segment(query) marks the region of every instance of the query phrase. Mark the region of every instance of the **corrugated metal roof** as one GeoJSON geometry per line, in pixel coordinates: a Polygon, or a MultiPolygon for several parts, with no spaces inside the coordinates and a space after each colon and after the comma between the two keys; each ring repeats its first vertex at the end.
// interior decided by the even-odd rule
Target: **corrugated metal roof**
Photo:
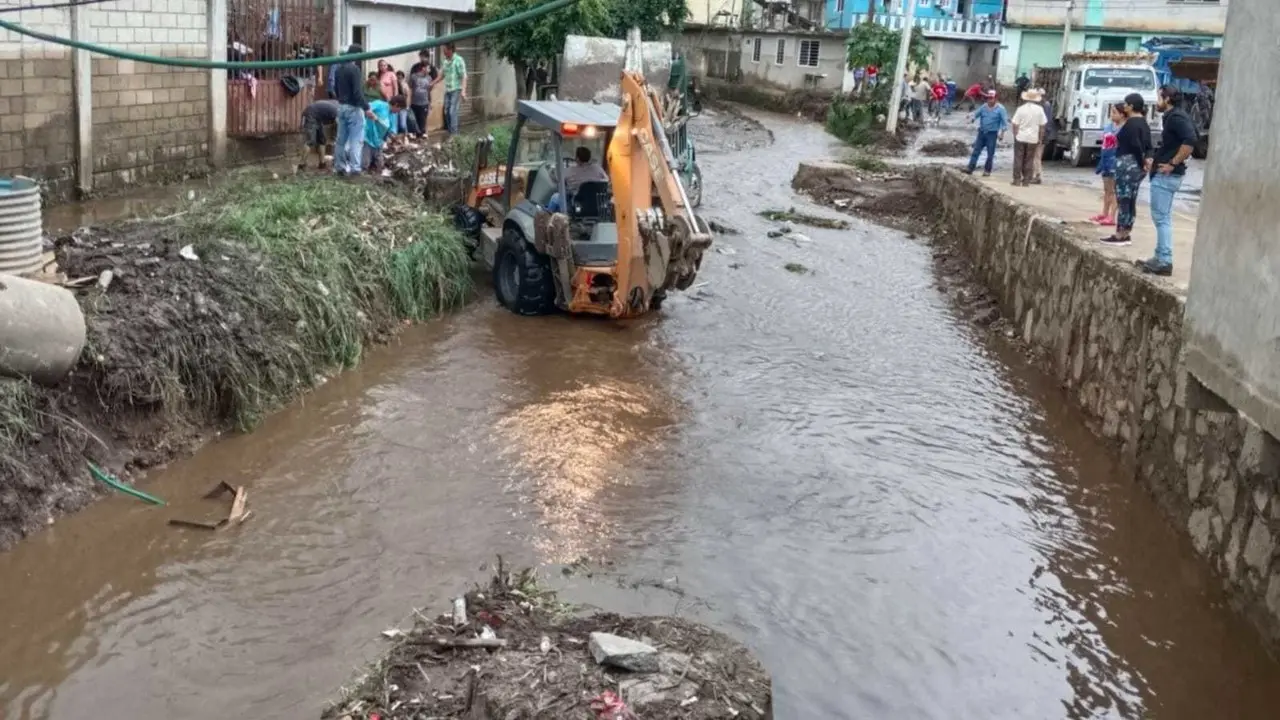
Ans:
{"type": "Polygon", "coordinates": [[[567,122],[611,128],[616,126],[621,111],[618,105],[607,103],[592,103],[588,102],[552,100],[548,101],[519,101],[519,113],[539,123],[551,127],[567,122]]]}

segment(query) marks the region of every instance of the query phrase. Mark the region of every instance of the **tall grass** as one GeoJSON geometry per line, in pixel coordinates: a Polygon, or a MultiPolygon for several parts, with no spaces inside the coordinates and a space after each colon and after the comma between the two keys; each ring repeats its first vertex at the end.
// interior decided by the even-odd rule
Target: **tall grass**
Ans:
{"type": "Polygon", "coordinates": [[[224,316],[209,322],[192,322],[176,339],[157,371],[165,374],[167,400],[186,399],[214,417],[229,418],[242,428],[253,426],[263,414],[332,369],[356,364],[368,342],[402,319],[421,320],[464,301],[470,287],[470,261],[463,241],[446,218],[424,211],[416,200],[379,186],[350,184],[333,178],[313,178],[274,183],[229,183],[183,216],[177,229],[180,240],[191,243],[202,258],[223,258],[232,270],[206,288],[224,316]]]}

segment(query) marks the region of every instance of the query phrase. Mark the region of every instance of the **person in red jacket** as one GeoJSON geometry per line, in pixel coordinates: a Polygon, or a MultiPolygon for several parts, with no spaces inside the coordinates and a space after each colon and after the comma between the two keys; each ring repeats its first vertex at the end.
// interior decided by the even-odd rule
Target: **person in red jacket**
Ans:
{"type": "Polygon", "coordinates": [[[974,83],[965,92],[963,100],[969,104],[967,108],[971,111],[983,102],[984,92],[982,84],[978,83],[974,83]]]}
{"type": "Polygon", "coordinates": [[[940,120],[942,108],[946,97],[948,93],[948,88],[943,78],[940,74],[935,80],[931,87],[932,98],[930,104],[930,115],[935,121],[940,120]]]}

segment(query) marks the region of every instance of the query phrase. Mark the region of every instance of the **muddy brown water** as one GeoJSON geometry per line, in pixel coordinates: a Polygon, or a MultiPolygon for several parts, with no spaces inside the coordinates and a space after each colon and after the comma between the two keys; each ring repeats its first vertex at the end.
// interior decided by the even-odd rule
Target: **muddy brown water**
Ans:
{"type": "Polygon", "coordinates": [[[1139,486],[1123,477],[1050,381],[961,321],[936,286],[929,246],[863,222],[846,231],[805,228],[810,244],[769,239],[757,209],[792,206],[823,214],[789,193],[788,182],[797,160],[829,154],[831,141],[817,127],[771,117],[772,146],[716,152],[716,131],[702,136],[707,213],[744,231],[719,238],[694,291],[673,297],[660,316],[625,326],[563,317],[516,319],[486,299],[445,320],[415,329],[246,436],[228,437],[146,479],[143,487],[172,501],[160,510],[115,496],[60,522],[0,557],[0,716],[7,718],[308,718],[382,646],[379,634],[417,606],[439,611],[499,553],[510,563],[564,563],[585,556],[614,563],[592,577],[550,575],[571,599],[623,610],[679,613],[714,623],[748,642],[774,674],[778,718],[1273,718],[1280,703],[1280,669],[1225,602],[1216,582],[1139,486]],[[165,527],[166,519],[208,511],[197,496],[218,479],[249,486],[255,518],[238,530],[206,535],[165,527]],[[814,270],[802,276],[782,269],[790,261],[814,270]]]}

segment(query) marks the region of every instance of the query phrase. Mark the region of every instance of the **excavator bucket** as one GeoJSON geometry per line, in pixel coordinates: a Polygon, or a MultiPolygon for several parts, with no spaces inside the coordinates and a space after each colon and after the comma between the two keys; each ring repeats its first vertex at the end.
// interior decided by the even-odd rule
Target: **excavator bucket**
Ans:
{"type": "MultiPolygon", "coordinates": [[[[555,96],[561,100],[589,101],[616,103],[621,101],[620,77],[627,64],[628,41],[597,37],[570,35],[566,37],[560,68],[559,86],[555,96]]],[[[668,87],[672,66],[672,45],[668,42],[642,42],[641,47],[641,58],[643,74],[650,87],[664,89],[668,87]]]]}

